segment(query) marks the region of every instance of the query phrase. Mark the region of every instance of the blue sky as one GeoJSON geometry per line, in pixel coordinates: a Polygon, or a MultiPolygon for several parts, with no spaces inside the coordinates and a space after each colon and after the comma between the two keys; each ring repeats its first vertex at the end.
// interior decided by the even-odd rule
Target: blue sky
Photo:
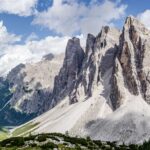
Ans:
{"type": "MultiPolygon", "coordinates": [[[[23,35],[24,39],[25,38],[31,34],[33,32],[37,34],[40,38],[42,38],[49,35],[49,34],[53,34],[53,32],[50,32],[47,28],[43,28],[35,25],[35,26],[32,25],[32,21],[34,17],[33,15],[29,16],[21,16],[15,15],[12,13],[13,14],[3,13],[4,12],[0,13],[0,20],[3,20],[4,24],[7,28],[9,32],[12,32],[19,35],[23,35]]],[[[47,10],[52,4],[52,0],[39,0],[36,7],[39,12],[41,12],[47,10]]]]}
{"type": "MultiPolygon", "coordinates": [[[[2,12],[0,14],[0,20],[3,20],[4,24],[7,28],[8,31],[14,33],[18,35],[22,35],[23,36],[23,40],[22,41],[26,38],[32,33],[33,33],[37,34],[40,39],[41,39],[49,35],[55,36],[56,35],[61,35],[53,30],[49,30],[48,27],[47,27],[40,25],[33,25],[32,23],[35,17],[33,14],[32,14],[28,16],[20,16],[12,13],[2,12]]],[[[120,28],[122,27],[124,20],[125,17],[129,15],[133,15],[135,16],[140,13],[144,12],[146,9],[150,9],[150,7],[149,0],[122,0],[119,5],[123,4],[127,5],[127,7],[123,16],[113,22],[116,24],[114,25],[120,28]]],[[[38,0],[38,1],[35,6],[38,12],[43,12],[48,10],[53,4],[53,0],[38,0]]],[[[77,2],[80,3],[84,3],[89,6],[90,6],[92,0],[81,0],[77,2]]],[[[98,0],[96,1],[102,3],[105,1],[103,0],[98,0]]],[[[110,0],[110,1],[115,3],[117,1],[113,0],[110,0]]],[[[26,0],[22,0],[20,1],[24,1],[26,0]]]]}
{"type": "Polygon", "coordinates": [[[107,25],[118,27],[119,29],[123,29],[122,28],[124,21],[127,16],[132,15],[138,18],[142,22],[150,29],[150,0],[0,0],[0,66],[0,75],[8,71],[12,68],[20,63],[25,63],[27,62],[40,60],[42,56],[51,53],[59,54],[65,51],[65,49],[68,39],[73,36],[77,36],[80,38],[81,44],[84,48],[87,33],[91,33],[97,35],[100,31],[102,26],[107,25]]]}

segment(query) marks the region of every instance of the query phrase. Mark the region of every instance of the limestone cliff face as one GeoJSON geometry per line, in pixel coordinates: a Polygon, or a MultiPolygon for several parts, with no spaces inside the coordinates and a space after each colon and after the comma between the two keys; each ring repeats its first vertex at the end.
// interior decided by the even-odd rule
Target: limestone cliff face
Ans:
{"type": "Polygon", "coordinates": [[[53,106],[55,106],[59,100],[63,99],[64,97],[68,96],[70,104],[76,102],[81,101],[93,96],[97,92],[101,95],[106,99],[107,103],[109,103],[113,110],[115,110],[123,104],[126,97],[126,91],[134,95],[138,95],[141,94],[145,100],[149,103],[149,62],[149,50],[148,52],[149,47],[150,31],[143,26],[138,20],[132,17],[128,17],[125,22],[122,32],[121,32],[114,28],[111,28],[107,26],[103,27],[101,31],[96,37],[88,33],[86,44],[85,55],[79,43],[79,39],[74,38],[70,40],[67,45],[65,57],[64,62],[59,74],[55,79],[55,86],[53,92],[53,106]]]}
{"type": "MultiPolygon", "coordinates": [[[[122,33],[120,37],[120,41],[119,45],[118,56],[116,59],[118,60],[116,66],[120,66],[119,68],[121,76],[124,83],[120,88],[117,84],[121,81],[118,76],[114,76],[114,88],[115,86],[114,94],[111,95],[113,100],[121,101],[123,101],[125,93],[121,92],[124,87],[133,95],[137,95],[141,94],[147,103],[150,103],[150,93],[149,89],[150,85],[149,79],[150,61],[149,62],[150,53],[149,48],[150,50],[150,31],[144,27],[145,26],[136,19],[132,17],[128,17],[126,20],[122,33]]],[[[118,69],[114,72],[117,73],[118,69]]]]}
{"type": "Polygon", "coordinates": [[[93,35],[89,34],[88,35],[86,43],[86,49],[84,54],[84,52],[80,45],[79,39],[75,38],[69,40],[67,45],[66,50],[64,61],[62,68],[61,68],[58,76],[56,76],[55,80],[55,84],[53,92],[53,98],[52,96],[53,101],[52,106],[55,106],[59,100],[61,100],[65,97],[69,96],[69,103],[71,104],[88,98],[93,96],[95,91],[99,90],[98,92],[100,93],[102,89],[101,90],[102,85],[104,86],[103,93],[105,97],[107,97],[108,102],[110,100],[109,95],[111,87],[110,79],[111,79],[113,71],[114,62],[118,48],[120,32],[116,29],[107,26],[102,28],[101,32],[95,37],[93,35]]]}
{"type": "Polygon", "coordinates": [[[80,45],[80,41],[79,39],[74,37],[75,38],[70,39],[67,44],[65,56],[64,60],[63,65],[60,70],[59,74],[55,77],[55,85],[53,91],[53,95],[51,99],[53,99],[51,106],[55,106],[59,100],[61,100],[66,96],[70,95],[71,91],[73,91],[77,79],[82,67],[82,63],[85,55],[83,50],[80,45]]]}
{"type": "Polygon", "coordinates": [[[142,95],[146,102],[150,104],[150,93],[149,86],[150,88],[149,71],[149,61],[150,51],[149,53],[150,45],[150,31],[145,28],[143,24],[133,17],[127,17],[125,24],[121,33],[116,29],[111,28],[106,26],[102,28],[101,32],[95,37],[89,33],[86,42],[85,57],[83,61],[81,70],[74,84],[74,88],[69,96],[70,102],[71,103],[83,100],[93,96],[96,91],[100,94],[104,96],[114,111],[122,104],[126,98],[126,91],[134,95],[142,95]]]}
{"type": "Polygon", "coordinates": [[[117,29],[111,28],[110,28],[106,26],[102,28],[101,32],[95,37],[93,35],[89,34],[87,38],[86,51],[85,59],[84,59],[81,71],[76,83],[75,89],[73,91],[70,98],[70,101],[80,101],[81,97],[86,98],[92,97],[93,96],[95,91],[98,91],[100,94],[102,89],[101,90],[102,85],[104,87],[103,91],[103,95],[108,98],[107,99],[109,102],[109,95],[111,87],[110,82],[113,70],[114,62],[117,50],[117,46],[119,42],[119,39],[120,33],[117,29]]]}

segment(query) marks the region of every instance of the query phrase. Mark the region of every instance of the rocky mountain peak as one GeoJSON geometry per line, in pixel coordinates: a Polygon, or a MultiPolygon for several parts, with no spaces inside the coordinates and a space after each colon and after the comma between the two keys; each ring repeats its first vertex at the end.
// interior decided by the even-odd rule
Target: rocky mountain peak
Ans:
{"type": "MultiPolygon", "coordinates": [[[[73,37],[73,38],[68,40],[68,42],[66,47],[66,53],[70,51],[74,52],[73,51],[78,51],[79,49],[77,47],[82,47],[80,46],[80,39],[79,38],[73,37]]],[[[67,54],[66,54],[67,55],[67,54]]]]}
{"type": "Polygon", "coordinates": [[[97,35],[99,36],[103,36],[109,32],[110,31],[110,27],[108,26],[103,26],[99,34],[97,35]]]}
{"type": "Polygon", "coordinates": [[[73,37],[71,40],[70,38],[67,45],[69,45],[71,43],[78,45],[80,45],[80,39],[76,37],[73,37]]]}
{"type": "Polygon", "coordinates": [[[55,84],[53,92],[53,96],[52,107],[56,105],[58,101],[71,94],[69,93],[74,89],[75,83],[77,79],[81,69],[83,60],[85,56],[85,55],[84,51],[80,45],[80,41],[79,38],[73,37],[75,38],[70,39],[67,44],[66,49],[65,57],[64,60],[63,65],[60,70],[59,74],[56,76],[55,80],[55,84]]]}
{"type": "Polygon", "coordinates": [[[128,16],[125,21],[124,27],[127,26],[129,27],[134,26],[143,32],[145,31],[149,32],[149,31],[142,22],[141,22],[136,18],[133,16],[128,16]]]}
{"type": "Polygon", "coordinates": [[[150,94],[149,87],[150,87],[149,82],[149,72],[150,68],[149,64],[150,64],[149,58],[150,54],[149,50],[150,46],[150,31],[141,23],[135,18],[133,17],[128,17],[125,22],[122,33],[120,37],[119,47],[118,56],[116,59],[118,59],[116,66],[121,66],[119,67],[119,71],[117,71],[120,75],[121,76],[115,74],[114,79],[115,77],[115,82],[114,84],[118,90],[114,93],[118,93],[118,97],[115,97],[116,101],[117,101],[121,102],[124,98],[125,101],[126,97],[125,94],[124,94],[126,90],[130,93],[134,95],[142,95],[145,100],[149,103],[150,103],[150,97],[149,99],[150,94]],[[116,83],[121,84],[122,82],[120,89],[118,84],[116,83]],[[126,89],[125,88],[123,89],[122,87],[126,87],[126,89]],[[121,71],[122,72],[124,73],[122,75],[121,71]]]}
{"type": "Polygon", "coordinates": [[[49,61],[53,59],[54,57],[55,56],[51,53],[49,54],[48,54],[42,57],[44,58],[41,59],[49,61]]]}
{"type": "Polygon", "coordinates": [[[73,70],[72,71],[72,72],[76,70],[77,70],[77,74],[79,72],[80,68],[82,65],[82,61],[84,57],[84,52],[80,45],[80,42],[79,38],[74,37],[68,41],[66,48],[66,52],[64,62],[64,66],[66,65],[67,68],[65,68],[69,71],[73,70]]]}
{"type": "Polygon", "coordinates": [[[104,85],[102,86],[107,86],[106,93],[110,90],[110,86],[108,85],[109,83],[112,72],[113,62],[114,64],[114,58],[116,54],[117,49],[116,45],[120,42],[119,41],[120,32],[116,29],[107,26],[102,28],[101,32],[95,37],[93,35],[89,34],[88,33],[86,47],[86,52],[82,67],[79,75],[75,84],[75,87],[71,93],[70,99],[71,103],[73,101],[81,101],[81,97],[88,98],[92,96],[93,96],[94,91],[99,90],[102,84],[104,85]],[[107,82],[106,80],[107,77],[107,82]]]}
{"type": "Polygon", "coordinates": [[[87,35],[86,46],[86,52],[85,52],[87,57],[88,57],[90,52],[92,52],[94,46],[95,36],[91,34],[89,34],[87,35]]]}
{"type": "MultiPolygon", "coordinates": [[[[126,20],[123,28],[123,34],[128,33],[129,35],[130,40],[135,43],[138,39],[140,35],[142,38],[147,37],[150,35],[150,31],[143,25],[145,24],[143,24],[136,18],[132,16],[128,16],[126,20]]],[[[127,39],[127,36],[126,37],[127,39]]]]}
{"type": "Polygon", "coordinates": [[[131,15],[127,17],[125,21],[125,26],[127,24],[129,26],[134,23],[137,24],[139,24],[140,23],[141,25],[141,22],[137,20],[134,16],[131,15]]]}

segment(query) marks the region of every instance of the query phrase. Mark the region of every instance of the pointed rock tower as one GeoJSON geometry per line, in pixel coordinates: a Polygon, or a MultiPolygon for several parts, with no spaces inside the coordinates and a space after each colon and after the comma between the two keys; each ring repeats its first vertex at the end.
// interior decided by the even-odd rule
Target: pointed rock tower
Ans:
{"type": "Polygon", "coordinates": [[[141,94],[145,100],[146,102],[150,103],[150,77],[149,73],[150,69],[150,50],[150,31],[144,27],[145,26],[141,23],[135,18],[131,16],[127,17],[122,33],[120,37],[120,42],[119,46],[118,57],[116,58],[114,72],[113,85],[111,97],[113,103],[115,108],[119,107],[125,98],[125,90],[134,95],[138,95],[141,94]],[[119,88],[119,84],[121,85],[119,88]]]}
{"type": "Polygon", "coordinates": [[[63,99],[66,96],[70,95],[71,91],[74,89],[75,83],[81,70],[82,66],[82,64],[85,54],[83,50],[80,45],[80,41],[79,39],[74,37],[75,38],[70,39],[67,44],[65,56],[62,68],[61,68],[59,73],[55,78],[55,82],[53,92],[52,103],[52,107],[56,105],[58,101],[63,99]]]}

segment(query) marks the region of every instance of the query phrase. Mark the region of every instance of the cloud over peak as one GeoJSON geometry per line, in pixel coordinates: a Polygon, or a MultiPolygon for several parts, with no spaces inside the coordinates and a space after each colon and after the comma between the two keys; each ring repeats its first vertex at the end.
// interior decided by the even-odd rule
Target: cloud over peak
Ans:
{"type": "Polygon", "coordinates": [[[150,9],[146,10],[143,12],[137,15],[137,17],[144,25],[145,23],[145,25],[149,30],[150,28],[150,10],[148,10],[150,9]]]}
{"type": "Polygon", "coordinates": [[[119,19],[123,16],[124,16],[125,12],[127,6],[123,4],[117,3],[119,2],[114,2],[107,0],[106,0],[102,3],[100,3],[96,0],[91,0],[90,4],[88,6],[84,3],[78,3],[77,1],[73,0],[70,1],[66,0],[54,0],[52,6],[46,11],[37,13],[34,20],[33,19],[33,24],[36,24],[44,26],[50,29],[50,30],[54,30],[57,33],[64,35],[85,34],[89,32],[95,34],[97,34],[102,26],[107,24],[111,24],[112,21],[119,19]]]}
{"type": "Polygon", "coordinates": [[[0,76],[6,75],[11,69],[21,63],[33,62],[41,60],[41,58],[45,55],[50,53],[59,54],[65,51],[65,49],[67,42],[70,37],[66,36],[65,37],[61,37],[55,36],[56,37],[50,36],[48,36],[43,39],[39,40],[37,38],[35,34],[33,33],[30,35],[29,36],[26,41],[25,44],[21,44],[15,43],[21,40],[21,37],[7,31],[7,28],[4,26],[2,21],[0,21],[0,76]]]}
{"type": "Polygon", "coordinates": [[[4,26],[3,21],[0,21],[0,47],[1,51],[7,46],[9,45],[7,44],[12,44],[21,40],[21,36],[18,36],[12,33],[10,33],[8,32],[6,27],[4,26]]]}
{"type": "Polygon", "coordinates": [[[50,53],[57,54],[59,54],[65,51],[65,49],[67,42],[70,37],[55,37],[49,36],[41,40],[34,40],[28,41],[24,44],[13,44],[15,45],[10,44],[4,49],[3,49],[5,53],[0,57],[0,76],[6,75],[10,70],[21,63],[31,63],[35,62],[40,61],[43,56],[50,53]]]}

